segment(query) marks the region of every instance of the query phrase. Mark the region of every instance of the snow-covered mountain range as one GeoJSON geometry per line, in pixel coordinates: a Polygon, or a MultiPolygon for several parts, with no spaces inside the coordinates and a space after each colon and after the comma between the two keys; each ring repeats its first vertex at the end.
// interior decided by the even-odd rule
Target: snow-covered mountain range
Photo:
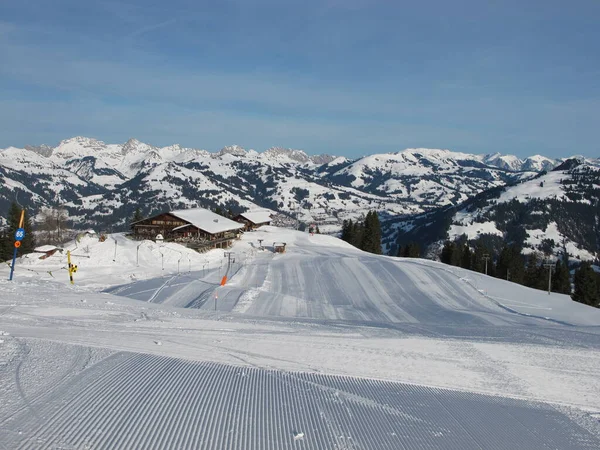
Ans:
{"type": "Polygon", "coordinates": [[[445,239],[455,240],[464,236],[471,241],[483,239],[490,248],[498,249],[506,242],[521,245],[524,253],[539,251],[547,255],[559,255],[566,251],[573,258],[589,260],[595,259],[600,249],[600,166],[597,160],[587,160],[574,158],[566,161],[547,173],[542,173],[534,178],[510,185],[485,191],[459,205],[454,205],[408,218],[400,218],[386,222],[385,242],[391,254],[397,247],[413,241],[428,249],[430,254],[437,252],[445,239]]]}
{"type": "Polygon", "coordinates": [[[83,136],[62,141],[57,147],[46,146],[19,148],[10,147],[0,151],[0,216],[4,216],[9,202],[15,199],[37,211],[41,206],[63,204],[76,225],[123,229],[136,208],[141,208],[143,215],[176,208],[221,206],[236,211],[259,206],[291,215],[304,222],[317,222],[324,233],[339,230],[343,219],[357,219],[370,210],[379,210],[382,219],[410,216],[450,205],[458,205],[483,191],[533,178],[541,171],[550,169],[562,161],[537,155],[523,160],[511,155],[476,155],[435,149],[408,149],[394,153],[376,154],[352,160],[328,155],[311,156],[300,150],[275,147],[259,152],[233,145],[214,152],[175,145],[157,147],[132,139],[123,144],[110,144],[83,136]]]}

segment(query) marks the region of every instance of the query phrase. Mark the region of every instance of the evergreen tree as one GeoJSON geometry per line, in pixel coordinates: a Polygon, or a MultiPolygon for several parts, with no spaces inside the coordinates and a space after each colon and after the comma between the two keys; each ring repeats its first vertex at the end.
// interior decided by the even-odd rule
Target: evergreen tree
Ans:
{"type": "Polygon", "coordinates": [[[8,220],[9,233],[14,237],[14,232],[18,229],[19,221],[20,223],[21,209],[16,202],[12,202],[9,211],[7,220],[8,220]]]}
{"type": "Polygon", "coordinates": [[[382,254],[381,243],[381,229],[379,219],[377,213],[374,211],[369,211],[365,219],[360,248],[365,251],[376,254],[382,254]]]}
{"type": "Polygon", "coordinates": [[[498,257],[497,266],[497,276],[504,279],[509,280],[510,278],[510,264],[511,258],[510,249],[508,246],[504,246],[501,251],[498,257]]]}
{"type": "Polygon", "coordinates": [[[543,290],[547,289],[547,285],[548,281],[546,271],[542,264],[540,256],[537,252],[532,252],[529,256],[527,260],[527,266],[524,279],[524,284],[529,287],[543,290]]]}
{"type": "Polygon", "coordinates": [[[360,223],[357,221],[352,224],[352,231],[351,233],[352,239],[348,242],[358,248],[360,248],[364,231],[364,226],[360,223]]]}
{"type": "Polygon", "coordinates": [[[503,248],[498,258],[496,276],[500,278],[507,279],[516,283],[523,284],[525,267],[524,264],[519,247],[515,245],[510,245],[503,248]]]}
{"type": "Polygon", "coordinates": [[[318,224],[316,227],[315,233],[317,234],[321,234],[318,224]]]}
{"type": "Polygon", "coordinates": [[[352,220],[344,220],[342,226],[341,239],[346,242],[351,242],[351,236],[353,231],[353,227],[352,220]]]}
{"type": "Polygon", "coordinates": [[[409,257],[418,258],[422,257],[421,256],[421,249],[419,245],[420,244],[415,243],[414,242],[410,252],[409,253],[409,257]]]}
{"type": "Polygon", "coordinates": [[[488,259],[487,268],[487,275],[494,277],[497,277],[497,271],[495,262],[492,258],[491,255],[489,261],[488,259]]]}
{"type": "Polygon", "coordinates": [[[362,249],[363,241],[363,237],[364,225],[357,221],[355,223],[351,220],[343,220],[341,239],[345,241],[358,248],[362,249]]]}
{"type": "Polygon", "coordinates": [[[135,211],[131,221],[133,223],[143,220],[143,217],[140,209],[138,206],[135,211]]]}
{"type": "Polygon", "coordinates": [[[451,259],[451,265],[459,267],[461,266],[462,258],[462,251],[463,245],[462,245],[458,243],[454,243],[452,256],[451,259]]]}
{"type": "MultiPolygon", "coordinates": [[[[15,201],[13,202],[9,210],[8,217],[8,227],[2,232],[2,244],[0,244],[0,255],[2,256],[1,260],[7,260],[12,258],[14,251],[15,234],[20,224],[21,212],[22,210],[15,201]]],[[[25,231],[25,235],[18,250],[17,255],[19,256],[33,251],[36,245],[31,220],[27,211],[25,210],[23,226],[25,231]]]]}
{"type": "Polygon", "coordinates": [[[516,283],[523,284],[525,269],[525,265],[524,260],[521,254],[521,250],[518,246],[514,245],[512,247],[512,253],[513,257],[511,262],[511,266],[510,273],[511,273],[510,280],[516,283]]]}
{"type": "Polygon", "coordinates": [[[379,221],[379,216],[376,211],[371,211],[371,216],[369,220],[369,234],[371,235],[370,242],[370,249],[366,250],[377,255],[381,255],[383,253],[381,249],[381,224],[379,221]]]}
{"type": "Polygon", "coordinates": [[[378,214],[373,210],[372,217],[372,228],[374,235],[374,253],[378,254],[382,254],[382,248],[381,244],[382,238],[381,225],[378,214]]]}
{"type": "Polygon", "coordinates": [[[21,254],[32,253],[36,246],[36,240],[35,235],[33,231],[32,221],[27,210],[25,210],[24,221],[24,225],[25,235],[21,243],[21,247],[20,248],[21,254]]]}
{"type": "Polygon", "coordinates": [[[559,259],[556,264],[554,272],[552,276],[552,291],[564,294],[571,294],[571,288],[569,271],[568,266],[559,259]]]}
{"type": "Polygon", "coordinates": [[[583,262],[576,271],[574,277],[574,290],[572,296],[571,296],[573,300],[578,302],[593,306],[598,306],[598,295],[597,276],[589,262],[583,262]]]}
{"type": "Polygon", "coordinates": [[[461,258],[460,267],[467,269],[471,269],[472,267],[472,253],[469,246],[467,242],[465,242],[461,250],[461,258]]]}
{"type": "Polygon", "coordinates": [[[452,264],[453,258],[453,256],[456,251],[456,244],[452,241],[446,241],[443,247],[441,252],[440,257],[441,262],[449,265],[452,264]]]}
{"type": "Polygon", "coordinates": [[[12,256],[12,248],[11,241],[8,235],[8,232],[4,229],[0,231],[0,263],[9,260],[12,256]]]}
{"type": "Polygon", "coordinates": [[[410,242],[402,249],[402,254],[401,252],[400,256],[412,258],[418,258],[422,255],[421,254],[420,248],[418,244],[414,242],[410,242]]]}

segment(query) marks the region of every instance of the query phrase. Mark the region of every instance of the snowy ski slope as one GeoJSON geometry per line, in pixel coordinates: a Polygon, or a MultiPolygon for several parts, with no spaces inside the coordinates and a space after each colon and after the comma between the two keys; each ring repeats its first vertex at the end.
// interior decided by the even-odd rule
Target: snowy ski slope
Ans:
{"type": "Polygon", "coordinates": [[[512,324],[521,325],[540,324],[527,316],[536,316],[547,321],[578,325],[600,325],[600,311],[571,301],[568,296],[535,290],[473,272],[429,261],[368,255],[335,238],[264,227],[259,231],[246,234],[233,250],[237,255],[236,263],[231,266],[230,274],[236,274],[225,287],[217,287],[227,268],[225,262],[215,262],[206,272],[144,280],[108,289],[112,293],[150,302],[213,310],[215,292],[218,296],[217,311],[238,312],[261,317],[274,316],[317,319],[426,324],[455,327],[512,324]],[[274,241],[287,242],[287,253],[282,255],[271,252],[274,241]],[[259,251],[259,239],[263,241],[264,251],[259,251]]]}
{"type": "Polygon", "coordinates": [[[360,449],[376,450],[406,448],[422,449],[593,448],[599,441],[584,429],[572,429],[560,413],[547,405],[391,382],[308,373],[284,372],[203,362],[193,362],[160,356],[120,353],[108,357],[68,384],[47,395],[42,395],[3,424],[5,434],[20,437],[19,431],[31,427],[32,432],[14,448],[29,449],[77,448],[113,449],[118,448],[266,449],[360,449]],[[490,433],[488,420],[493,419],[497,432],[490,433]],[[40,422],[39,417],[51,418],[40,422]]]}
{"type": "Polygon", "coordinates": [[[235,262],[229,266],[221,249],[200,255],[176,244],[138,243],[116,234],[104,243],[87,236],[70,245],[79,268],[75,286],[69,286],[62,254],[41,260],[31,255],[20,260],[13,283],[6,281],[7,267],[0,272],[0,448],[198,449],[429,449],[600,448],[600,311],[573,302],[566,296],[546,293],[430,261],[368,255],[332,237],[266,227],[247,234],[233,248],[235,262]],[[272,252],[274,242],[287,243],[284,255],[272,252]],[[225,287],[218,284],[225,273],[229,277],[225,287]]]}

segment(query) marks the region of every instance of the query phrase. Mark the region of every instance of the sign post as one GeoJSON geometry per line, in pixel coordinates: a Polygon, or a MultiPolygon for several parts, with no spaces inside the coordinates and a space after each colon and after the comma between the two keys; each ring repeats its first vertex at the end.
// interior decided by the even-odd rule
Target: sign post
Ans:
{"type": "Polygon", "coordinates": [[[71,284],[74,284],[74,281],[73,274],[77,272],[78,266],[74,264],[72,264],[71,259],[71,255],[70,251],[67,251],[68,269],[70,281],[71,284]]]}
{"type": "Polygon", "coordinates": [[[21,212],[21,215],[19,223],[19,227],[15,233],[15,239],[13,256],[10,274],[9,280],[12,281],[16,262],[17,252],[18,248],[21,246],[21,242],[25,235],[25,231],[23,227],[24,223],[24,216],[25,212],[24,208],[21,212]]]}

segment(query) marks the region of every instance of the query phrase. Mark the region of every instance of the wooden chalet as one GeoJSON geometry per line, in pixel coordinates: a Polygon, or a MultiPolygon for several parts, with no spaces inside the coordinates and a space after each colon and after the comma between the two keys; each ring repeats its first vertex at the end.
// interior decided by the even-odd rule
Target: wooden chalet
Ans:
{"type": "Polygon", "coordinates": [[[63,250],[53,245],[44,245],[39,247],[35,248],[33,253],[40,254],[39,259],[45,259],[52,256],[57,252],[62,252],[63,250]]]}
{"type": "Polygon", "coordinates": [[[261,226],[266,225],[271,225],[272,219],[271,212],[267,211],[252,211],[240,214],[233,219],[240,223],[244,224],[244,231],[250,231],[256,229],[261,226]]]}
{"type": "Polygon", "coordinates": [[[285,253],[286,249],[286,243],[284,242],[274,242],[273,244],[273,248],[275,253],[285,253]]]}
{"type": "Polygon", "coordinates": [[[219,215],[209,210],[201,208],[184,210],[177,210],[163,213],[132,223],[131,227],[135,238],[155,240],[158,235],[162,235],[164,241],[178,242],[200,251],[216,248],[228,248],[238,236],[244,225],[219,215]]]}

